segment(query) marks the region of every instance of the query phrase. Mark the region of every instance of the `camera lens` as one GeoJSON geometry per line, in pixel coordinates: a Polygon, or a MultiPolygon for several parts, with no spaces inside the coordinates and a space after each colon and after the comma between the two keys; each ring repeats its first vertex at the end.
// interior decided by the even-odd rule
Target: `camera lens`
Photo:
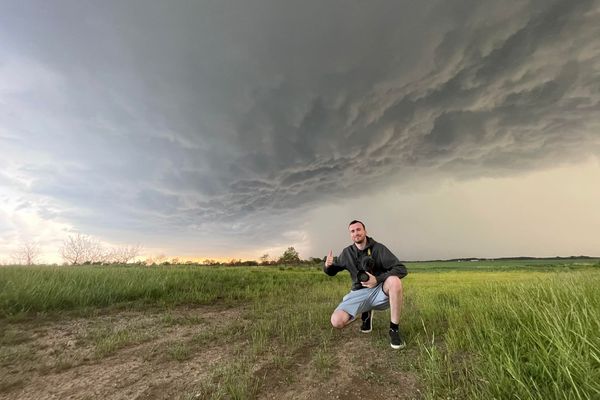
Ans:
{"type": "Polygon", "coordinates": [[[369,280],[369,277],[365,270],[359,270],[357,276],[359,281],[361,282],[365,282],[369,280]]]}

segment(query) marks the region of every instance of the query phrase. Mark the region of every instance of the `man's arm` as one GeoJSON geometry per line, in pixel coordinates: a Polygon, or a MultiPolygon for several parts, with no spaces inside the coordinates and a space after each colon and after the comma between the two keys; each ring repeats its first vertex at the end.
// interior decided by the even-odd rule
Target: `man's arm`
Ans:
{"type": "Polygon", "coordinates": [[[346,268],[342,265],[337,263],[334,263],[333,258],[332,250],[331,250],[326,258],[323,269],[325,273],[331,276],[335,275],[339,272],[345,269],[346,268]]]}
{"type": "Polygon", "coordinates": [[[377,276],[376,278],[378,283],[384,282],[389,276],[397,276],[401,278],[405,277],[408,273],[405,265],[401,263],[398,259],[388,248],[381,244],[380,262],[381,261],[383,267],[386,272],[377,276]]]}

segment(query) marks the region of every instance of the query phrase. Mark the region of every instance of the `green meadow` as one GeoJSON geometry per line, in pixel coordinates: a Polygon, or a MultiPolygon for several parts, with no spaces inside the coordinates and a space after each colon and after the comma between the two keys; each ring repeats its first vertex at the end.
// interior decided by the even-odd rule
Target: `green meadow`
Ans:
{"type": "Polygon", "coordinates": [[[111,266],[95,267],[0,267],[0,398],[23,398],[59,396],[121,398],[130,390],[131,398],[232,399],[275,398],[371,398],[390,397],[424,399],[600,399],[600,262],[595,259],[559,259],[408,263],[409,275],[404,279],[405,301],[401,324],[408,345],[404,351],[391,350],[387,336],[388,313],[377,311],[372,334],[361,334],[356,323],[341,331],[330,328],[329,315],[350,287],[347,273],[328,278],[319,267],[199,267],[184,266],[152,267],[111,266]],[[143,377],[158,376],[161,369],[173,372],[161,385],[145,382],[143,377]],[[74,377],[93,370],[84,387],[73,389],[74,377]],[[116,385],[94,380],[100,370],[106,372],[116,385]],[[136,378],[130,367],[138,360],[145,365],[136,378]],[[126,364],[130,370],[129,380],[119,372],[126,364]],[[56,382],[51,390],[40,382],[56,382]]]}

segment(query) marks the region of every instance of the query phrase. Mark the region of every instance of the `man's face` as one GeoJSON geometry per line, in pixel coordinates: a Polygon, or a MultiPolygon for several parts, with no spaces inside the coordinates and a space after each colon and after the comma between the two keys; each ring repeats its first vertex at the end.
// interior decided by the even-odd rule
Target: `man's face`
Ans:
{"type": "Polygon", "coordinates": [[[351,238],[354,243],[362,243],[366,238],[367,233],[365,229],[363,227],[361,223],[356,223],[349,226],[349,231],[351,238]]]}

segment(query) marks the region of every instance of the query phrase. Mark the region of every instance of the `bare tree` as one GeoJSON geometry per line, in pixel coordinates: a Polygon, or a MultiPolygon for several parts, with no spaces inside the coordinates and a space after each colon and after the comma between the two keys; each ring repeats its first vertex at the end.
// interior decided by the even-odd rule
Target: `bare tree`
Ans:
{"type": "Polygon", "coordinates": [[[136,258],[140,254],[141,250],[141,245],[130,245],[121,247],[113,248],[107,251],[107,257],[106,255],[107,262],[125,264],[136,258]]]}
{"type": "Polygon", "coordinates": [[[89,236],[78,233],[76,235],[70,236],[64,241],[60,251],[61,255],[65,261],[71,264],[81,264],[88,263],[93,264],[116,263],[128,263],[139,255],[141,249],[141,245],[133,245],[118,247],[111,247],[107,248],[102,245],[101,242],[89,236]]]}
{"type": "Polygon", "coordinates": [[[61,255],[66,262],[73,264],[82,264],[86,262],[97,262],[100,257],[101,259],[102,250],[102,246],[95,240],[88,236],[78,233],[74,236],[69,236],[63,243],[63,245],[60,249],[61,255]]]}
{"type": "Polygon", "coordinates": [[[26,242],[19,246],[17,250],[13,253],[12,257],[16,264],[31,265],[38,263],[39,256],[41,252],[38,242],[26,242]]]}
{"type": "Polygon", "coordinates": [[[89,238],[91,243],[88,250],[89,250],[86,259],[83,261],[86,263],[96,264],[105,263],[109,262],[110,252],[108,249],[107,251],[97,239],[89,238]]]}
{"type": "Polygon", "coordinates": [[[120,251],[121,257],[121,261],[124,263],[128,263],[128,262],[132,261],[139,256],[142,250],[142,246],[138,244],[137,245],[133,245],[122,247],[120,251]]]}

